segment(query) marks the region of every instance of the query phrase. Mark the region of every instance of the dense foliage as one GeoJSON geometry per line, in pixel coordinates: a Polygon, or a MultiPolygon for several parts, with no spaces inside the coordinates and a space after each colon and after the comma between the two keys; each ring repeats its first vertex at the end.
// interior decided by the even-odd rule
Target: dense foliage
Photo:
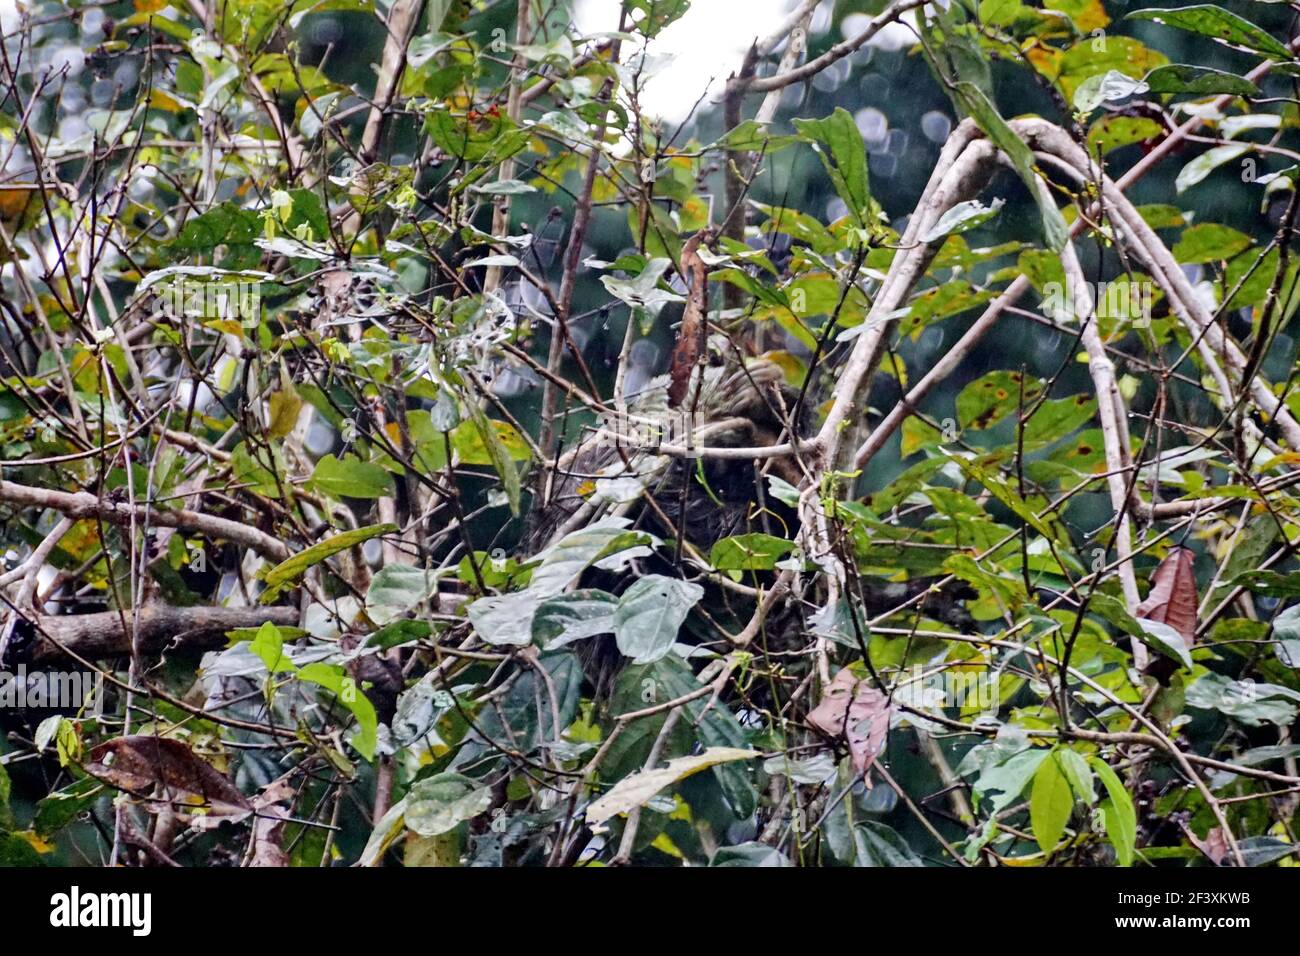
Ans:
{"type": "Polygon", "coordinates": [[[800,0],[679,123],[646,114],[641,95],[671,65],[661,33],[691,14],[691,0],[622,0],[618,31],[582,36],[566,0],[194,0],[72,3],[0,3],[0,469],[0,598],[0,863],[168,865],[1294,866],[1300,690],[1300,396],[1294,335],[1300,69],[1291,4],[1255,2],[1143,10],[1101,0],[800,0]],[[56,701],[57,676],[92,676],[90,697],[56,701]],[[880,82],[912,131],[888,128],[880,82]]]}

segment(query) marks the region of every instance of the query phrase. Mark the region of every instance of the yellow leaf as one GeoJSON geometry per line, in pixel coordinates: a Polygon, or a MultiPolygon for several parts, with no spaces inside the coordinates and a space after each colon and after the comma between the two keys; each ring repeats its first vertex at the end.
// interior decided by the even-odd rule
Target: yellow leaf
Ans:
{"type": "Polygon", "coordinates": [[[153,89],[149,95],[149,105],[154,108],[160,109],[172,113],[179,113],[184,109],[183,105],[174,98],[161,90],[153,89]]]}
{"type": "Polygon", "coordinates": [[[271,437],[280,438],[289,434],[297,424],[300,412],[304,403],[290,382],[287,387],[277,391],[269,397],[269,420],[268,431],[271,437]]]}
{"type": "Polygon", "coordinates": [[[33,830],[26,830],[24,831],[19,831],[13,834],[25,840],[38,854],[47,854],[52,853],[56,849],[55,845],[45,840],[33,830]]]}
{"type": "Polygon", "coordinates": [[[13,224],[17,223],[27,208],[29,201],[37,193],[34,187],[19,185],[0,187],[0,218],[4,219],[7,230],[13,224]]]}

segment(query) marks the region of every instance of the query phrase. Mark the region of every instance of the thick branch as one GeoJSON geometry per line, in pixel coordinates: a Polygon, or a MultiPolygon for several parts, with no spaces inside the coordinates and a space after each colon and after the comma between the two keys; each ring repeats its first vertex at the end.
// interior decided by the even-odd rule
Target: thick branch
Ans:
{"type": "MultiPolygon", "coordinates": [[[[176,607],[160,604],[148,604],[139,609],[136,623],[137,645],[143,652],[156,652],[172,645],[193,649],[214,649],[225,645],[225,633],[233,629],[258,627],[268,622],[281,626],[297,625],[299,618],[298,608],[285,606],[236,608],[212,607],[176,607]]],[[[132,642],[128,629],[132,617],[115,611],[76,615],[38,616],[34,622],[38,642],[26,657],[37,664],[66,658],[60,645],[83,658],[91,660],[131,654],[132,642]]]]}

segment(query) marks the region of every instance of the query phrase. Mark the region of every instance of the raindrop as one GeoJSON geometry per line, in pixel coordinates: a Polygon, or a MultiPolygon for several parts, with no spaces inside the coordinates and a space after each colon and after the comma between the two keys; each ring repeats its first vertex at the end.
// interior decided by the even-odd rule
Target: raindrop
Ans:
{"type": "Polygon", "coordinates": [[[342,39],[344,32],[343,28],[337,19],[330,17],[321,17],[314,21],[311,28],[312,41],[319,45],[326,45],[337,42],[342,39]]]}
{"type": "Polygon", "coordinates": [[[815,9],[809,25],[809,33],[813,35],[819,35],[826,32],[830,28],[832,16],[831,4],[819,4],[815,9]]]}
{"type": "Polygon", "coordinates": [[[128,91],[135,87],[138,79],[138,67],[133,63],[128,61],[123,63],[114,71],[113,80],[116,86],[123,90],[128,91]]]}
{"type": "Polygon", "coordinates": [[[932,142],[942,144],[946,142],[953,126],[947,115],[938,111],[931,111],[924,114],[921,119],[921,129],[924,136],[932,142]]]}
{"type": "Polygon", "coordinates": [[[99,79],[91,87],[90,93],[93,103],[98,107],[108,107],[112,102],[117,91],[112,81],[105,79],[99,79]]]}
{"type": "Polygon", "coordinates": [[[851,68],[851,64],[848,59],[841,59],[813,77],[812,84],[815,89],[824,92],[832,92],[837,89],[848,79],[851,68]]]}
{"type": "Polygon", "coordinates": [[[90,133],[90,127],[80,115],[66,117],[60,122],[58,128],[58,138],[65,144],[73,142],[90,133]]]}
{"type": "Polygon", "coordinates": [[[92,7],[82,12],[81,23],[81,33],[88,38],[94,38],[103,31],[105,16],[103,11],[96,7],[92,7]]]}
{"type": "Polygon", "coordinates": [[[883,94],[888,88],[888,80],[877,72],[864,72],[859,79],[860,90],[865,97],[877,102],[884,102],[885,98],[883,94]]]}
{"type": "Polygon", "coordinates": [[[869,151],[875,152],[885,146],[889,135],[887,118],[883,112],[873,107],[867,107],[860,110],[854,115],[854,119],[869,151]]]}
{"type": "Polygon", "coordinates": [[[74,77],[80,74],[85,65],[85,53],[80,47],[70,44],[66,44],[54,50],[49,57],[48,65],[52,73],[58,73],[65,70],[68,77],[74,77]]]}
{"type": "Polygon", "coordinates": [[[649,339],[639,339],[633,343],[629,353],[629,361],[631,365],[644,368],[653,368],[658,362],[661,351],[659,345],[649,339]]]}
{"type": "Polygon", "coordinates": [[[923,350],[927,352],[936,352],[943,344],[946,337],[945,331],[941,328],[936,326],[932,326],[925,331],[921,338],[920,344],[923,350]]]}
{"type": "Polygon", "coordinates": [[[312,456],[322,456],[333,450],[337,432],[327,422],[319,416],[314,416],[304,440],[304,447],[312,456]]]}

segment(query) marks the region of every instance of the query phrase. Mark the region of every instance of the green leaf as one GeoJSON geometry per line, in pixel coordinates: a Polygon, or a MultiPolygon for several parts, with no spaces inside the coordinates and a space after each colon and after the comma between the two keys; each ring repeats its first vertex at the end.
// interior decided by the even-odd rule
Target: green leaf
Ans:
{"type": "Polygon", "coordinates": [[[620,279],[613,276],[601,276],[601,282],[610,293],[631,307],[653,308],[669,302],[684,302],[683,296],[659,287],[659,283],[671,263],[667,258],[652,258],[646,262],[645,266],[636,277],[629,279],[620,279]]]}
{"type": "Polygon", "coordinates": [[[247,442],[239,442],[232,451],[230,462],[232,472],[239,483],[250,486],[250,490],[274,498],[279,498],[281,494],[281,486],[276,476],[287,472],[278,441],[269,444],[270,460],[268,464],[266,449],[260,448],[250,450],[247,442]]]}
{"type": "Polygon", "coordinates": [[[1104,103],[1121,100],[1147,91],[1147,86],[1143,81],[1133,78],[1118,70],[1112,69],[1103,74],[1099,74],[1089,77],[1079,84],[1073,95],[1073,104],[1076,110],[1084,114],[1089,114],[1104,103]]]}
{"type": "Polygon", "coordinates": [[[773,847],[757,842],[747,842],[740,844],[721,847],[709,862],[709,867],[789,867],[793,866],[789,859],[773,847]]]}
{"type": "Polygon", "coordinates": [[[1025,424],[1023,439],[1026,451],[1044,447],[1064,438],[1078,428],[1092,419],[1096,412],[1096,399],[1085,394],[1042,402],[1025,424]]]}
{"type": "Polygon", "coordinates": [[[355,680],[346,674],[342,667],[321,662],[314,662],[304,666],[297,671],[296,675],[299,680],[320,686],[334,693],[338,699],[355,717],[358,730],[349,742],[365,760],[373,760],[377,745],[378,718],[372,703],[357,686],[355,680]]]}
{"type": "Polygon", "coordinates": [[[520,128],[503,115],[476,120],[471,120],[453,115],[445,109],[431,109],[425,116],[425,129],[436,144],[447,153],[472,163],[477,163],[486,160],[498,163],[520,151],[527,145],[528,131],[520,128]]]}
{"type": "Polygon", "coordinates": [[[258,630],[254,638],[249,643],[249,650],[261,659],[271,674],[297,671],[297,666],[284,654],[282,633],[273,622],[266,622],[258,630]]]}
{"type": "Polygon", "coordinates": [[[1185,165],[1176,178],[1175,184],[1177,192],[1181,193],[1204,180],[1217,168],[1240,157],[1252,149],[1249,144],[1235,143],[1209,149],[1185,165]]]}
{"type": "Polygon", "coordinates": [[[524,646],[533,641],[532,622],[535,614],[542,602],[563,592],[590,566],[597,564],[608,570],[617,570],[633,558],[651,554],[650,546],[658,546],[658,539],[646,533],[626,530],[629,519],[614,516],[595,522],[586,528],[571,533],[533,559],[537,562],[526,590],[484,597],[469,606],[467,614],[477,633],[490,644],[524,646]]]}
{"type": "Polygon", "coordinates": [[[1107,114],[1097,120],[1089,129],[1087,139],[1089,150],[1093,155],[1104,155],[1115,149],[1135,143],[1160,138],[1164,133],[1164,127],[1152,119],[1145,117],[1133,117],[1120,114],[1107,114]]]}
{"type": "Polygon", "coordinates": [[[0,831],[0,868],[35,867],[41,867],[46,866],[39,854],[29,841],[19,834],[0,831]]]}
{"type": "Polygon", "coordinates": [[[1038,378],[1026,383],[1023,374],[1019,372],[1000,370],[985,375],[963,388],[956,400],[957,421],[961,428],[988,429],[1019,407],[1022,390],[1025,404],[1027,408],[1042,392],[1042,383],[1038,378]]]}
{"type": "Polygon", "coordinates": [[[690,0],[625,0],[624,8],[629,14],[636,30],[648,38],[652,38],[686,13],[690,6],[690,0]]]}
{"type": "Polygon", "coordinates": [[[743,121],[707,148],[707,150],[720,149],[730,151],[755,152],[761,151],[769,155],[787,147],[798,141],[798,137],[772,135],[766,126],[751,119],[743,121]]]}
{"type": "Polygon", "coordinates": [[[1116,852],[1120,865],[1124,867],[1131,866],[1136,845],[1136,812],[1130,795],[1117,775],[1100,757],[1094,756],[1088,759],[1090,764],[1102,781],[1108,796],[1100,805],[1106,833],[1116,852]]]}
{"type": "Polygon", "coordinates": [[[429,637],[433,630],[429,623],[422,621],[399,619],[384,626],[369,636],[365,646],[385,650],[414,642],[429,637]]]}
{"type": "Polygon", "coordinates": [[[1143,643],[1162,654],[1179,662],[1181,666],[1189,670],[1192,668],[1192,661],[1184,639],[1172,626],[1161,622],[1139,617],[1137,621],[1144,633],[1138,636],[1143,643]]]}
{"type": "Polygon", "coordinates": [[[1292,843],[1269,836],[1246,837],[1239,841],[1238,845],[1246,866],[1251,867],[1264,866],[1293,855],[1296,851],[1296,846],[1292,843]]]}
{"type": "Polygon", "coordinates": [[[407,565],[392,564],[382,567],[373,577],[366,596],[366,611],[371,620],[382,626],[396,621],[417,607],[436,592],[440,575],[446,572],[407,565]]]}
{"type": "Polygon", "coordinates": [[[371,867],[379,865],[385,853],[406,831],[405,816],[408,804],[407,796],[393,804],[375,826],[357,862],[358,867],[371,867]]]}
{"type": "MultiPolygon", "coordinates": [[[[380,535],[396,533],[400,530],[396,524],[384,523],[346,531],[332,536],[295,554],[267,572],[265,580],[268,587],[268,594],[296,579],[308,569],[333,555],[380,535]]],[[[264,594],[263,603],[269,600],[264,594]]]]}
{"type": "Polygon", "coordinates": [[[1004,204],[1002,198],[995,198],[990,205],[986,207],[980,200],[971,200],[956,204],[945,212],[939,219],[919,240],[924,243],[930,243],[946,236],[960,234],[971,230],[991,220],[998,215],[1004,204]]]}
{"type": "Polygon", "coordinates": [[[0,830],[8,830],[13,829],[14,821],[10,805],[11,789],[11,782],[4,765],[0,763],[0,830]]]}
{"type": "Polygon", "coordinates": [[[1168,63],[1168,58],[1131,37],[1119,35],[1107,35],[1103,37],[1081,39],[1061,57],[1057,81],[1067,98],[1072,99],[1079,86],[1088,79],[1114,70],[1134,79],[1139,79],[1152,69],[1168,63]]]}
{"type": "Polygon", "coordinates": [[[1258,86],[1241,76],[1208,67],[1180,64],[1169,64],[1155,68],[1144,77],[1151,93],[1162,94],[1231,95],[1252,97],[1261,95],[1258,86]]]}
{"type": "Polygon", "coordinates": [[[405,823],[408,828],[421,836],[429,837],[448,832],[465,822],[485,812],[492,804],[491,788],[479,785],[469,778],[453,772],[444,772],[415,782],[406,796],[405,823]]]}
{"type": "Polygon", "coordinates": [[[1242,587],[1253,592],[1271,597],[1290,598],[1300,597],[1300,574],[1286,574],[1270,571],[1246,571],[1229,580],[1228,585],[1232,587],[1242,587]]]}
{"type": "Polygon", "coordinates": [[[327,454],[317,462],[309,483],[317,490],[337,498],[346,496],[364,499],[375,499],[391,493],[391,483],[389,473],[378,465],[360,461],[355,455],[347,454],[340,460],[332,454],[327,454]]]}
{"type": "Polygon", "coordinates": [[[763,533],[751,533],[724,538],[715,543],[710,553],[710,562],[717,570],[740,571],[772,570],[777,562],[794,548],[794,542],[763,533]]]}
{"type": "Polygon", "coordinates": [[[1275,651],[1278,660],[1285,666],[1295,669],[1300,669],[1300,605],[1296,605],[1275,616],[1273,623],[1274,636],[1278,641],[1275,651]]]}
{"type": "Polygon", "coordinates": [[[1215,223],[1200,223],[1186,229],[1172,250],[1176,260],[1181,264],[1200,264],[1231,259],[1251,246],[1254,242],[1250,237],[1228,226],[1215,223]]]}
{"type": "Polygon", "coordinates": [[[885,823],[874,820],[865,820],[856,824],[853,829],[855,856],[854,865],[860,867],[920,867],[924,865],[900,834],[885,823]]]}
{"type": "Polygon", "coordinates": [[[997,147],[1005,153],[1035,199],[1043,222],[1046,244],[1051,251],[1060,252],[1068,240],[1068,227],[1060,211],[1045,191],[1040,189],[1035,169],[1036,163],[1031,150],[1013,131],[979,87],[967,81],[957,81],[949,91],[956,104],[966,112],[997,147]]]}
{"type": "Polygon", "coordinates": [[[585,589],[559,595],[542,602],[537,608],[532,619],[531,636],[534,643],[547,650],[553,650],[578,640],[601,634],[613,633],[615,629],[615,612],[620,599],[601,590],[585,589]]]}
{"type": "Polygon", "coordinates": [[[974,790],[981,800],[988,798],[991,812],[995,813],[1009,806],[1017,799],[1051,753],[1045,749],[1031,749],[1014,753],[1002,762],[983,769],[975,784],[974,790]]]}
{"type": "MultiPolygon", "coordinates": [[[[498,425],[507,423],[495,423],[490,420],[476,402],[469,402],[471,419],[483,444],[490,462],[502,480],[502,485],[511,513],[517,517],[520,513],[520,502],[521,488],[520,477],[509,450],[503,441],[498,429],[498,425]]],[[[460,425],[456,431],[460,432],[460,425]]]]}
{"type": "Polygon", "coordinates": [[[1178,207],[1166,204],[1145,204],[1137,207],[1137,211],[1148,226],[1155,230],[1174,228],[1181,228],[1188,223],[1182,211],[1178,207]]]}
{"type": "Polygon", "coordinates": [[[452,446],[462,465],[495,465],[491,443],[493,437],[501,448],[514,460],[525,461],[531,457],[531,449],[513,426],[509,423],[484,417],[482,421],[472,416],[470,420],[459,423],[450,433],[452,446]]]}
{"type": "Polygon", "coordinates": [[[858,227],[866,228],[874,223],[876,218],[871,211],[872,202],[867,167],[867,152],[860,132],[851,114],[838,106],[831,115],[822,119],[794,119],[794,126],[818,153],[837,193],[846,204],[858,227]]]}
{"type": "Polygon", "coordinates": [[[242,208],[232,203],[223,203],[187,221],[176,238],[167,243],[166,249],[177,257],[189,255],[210,253],[219,246],[252,245],[262,232],[261,218],[258,212],[242,208]]]}
{"type": "Polygon", "coordinates": [[[1217,712],[1231,717],[1251,727],[1259,727],[1266,723],[1281,727],[1287,726],[1295,720],[1297,712],[1296,702],[1300,702],[1300,692],[1278,685],[1250,680],[1237,681],[1213,672],[1207,672],[1187,686],[1185,697],[1187,705],[1197,709],[1217,712]]]}
{"type": "Polygon", "coordinates": [[[289,218],[285,225],[292,234],[301,224],[311,227],[313,241],[322,242],[329,237],[329,225],[319,194],[310,189],[298,188],[290,191],[292,202],[289,218]]]}
{"type": "Polygon", "coordinates": [[[615,636],[620,652],[639,664],[655,661],[668,653],[691,609],[703,596],[703,588],[696,584],[660,575],[649,575],[634,582],[621,597],[613,618],[615,636]]]}
{"type": "Polygon", "coordinates": [[[1068,747],[1060,746],[1054,752],[1054,756],[1058,763],[1061,771],[1070,783],[1071,788],[1079,800],[1090,806],[1096,801],[1093,774],[1087,762],[1083,756],[1068,747]]]}
{"type": "Polygon", "coordinates": [[[975,462],[957,454],[948,455],[968,477],[979,482],[998,500],[1038,533],[1051,540],[1053,536],[1051,529],[1035,512],[1031,506],[1001,476],[987,470],[975,462]]]}
{"type": "Polygon", "coordinates": [[[1177,8],[1152,8],[1130,12],[1126,18],[1152,21],[1209,37],[1223,44],[1260,53],[1274,59],[1289,61],[1292,56],[1287,46],[1266,31],[1237,15],[1214,5],[1193,5],[1177,8]]]}
{"type": "Polygon", "coordinates": [[[1030,817],[1033,832],[1040,849],[1049,854],[1060,842],[1073,809],[1074,799],[1070,781],[1062,771],[1055,750],[1039,766],[1034,776],[1030,797],[1030,817]]]}

